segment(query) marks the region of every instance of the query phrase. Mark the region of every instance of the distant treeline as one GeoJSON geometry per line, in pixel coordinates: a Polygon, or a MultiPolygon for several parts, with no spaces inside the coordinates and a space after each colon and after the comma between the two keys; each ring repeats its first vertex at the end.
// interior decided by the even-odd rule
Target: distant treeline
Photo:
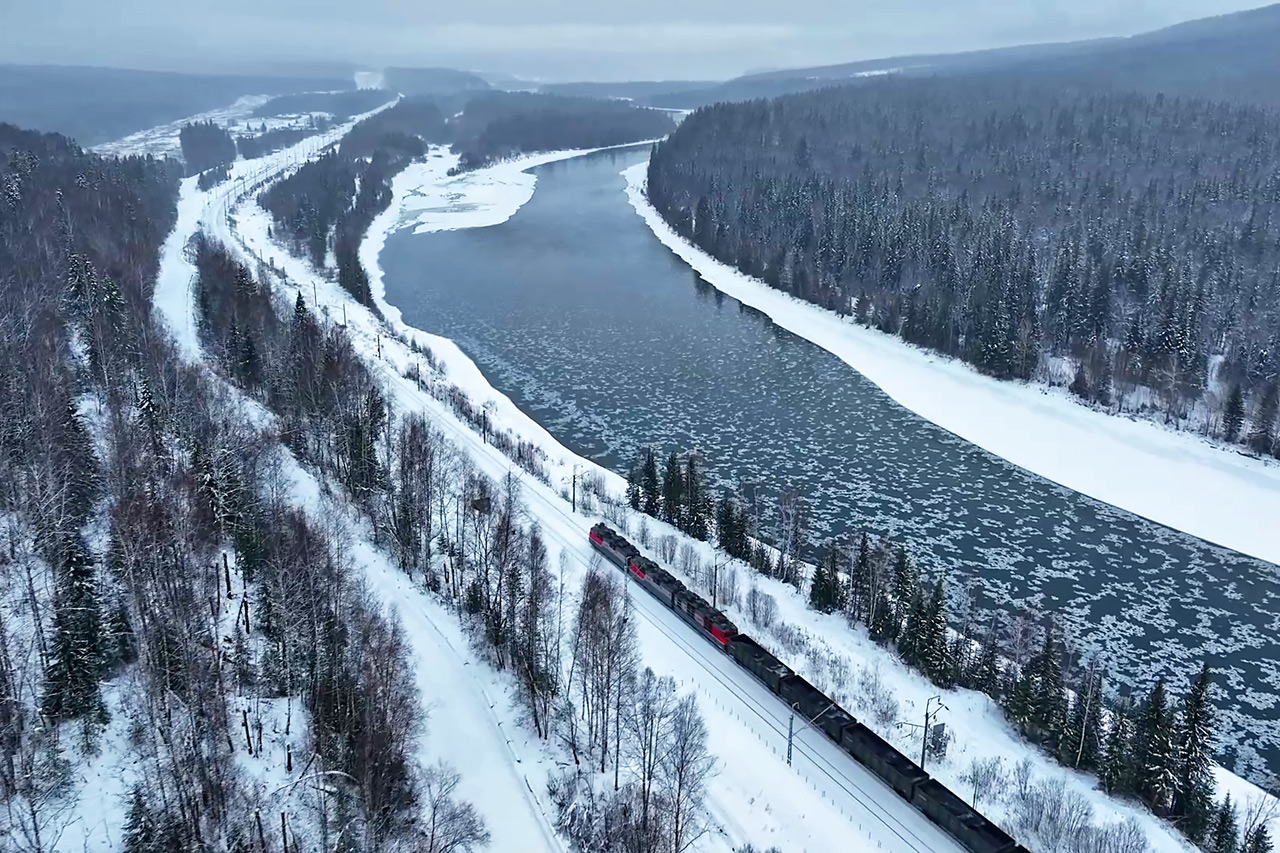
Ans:
{"type": "Polygon", "coordinates": [[[917,344],[960,358],[995,377],[1071,381],[1071,391],[1103,408],[1129,410],[1154,407],[1167,419],[1273,454],[1280,357],[1280,116],[1258,109],[1134,94],[1085,94],[991,79],[904,79],[701,109],[654,151],[649,174],[649,200],[676,230],[711,254],[768,284],[917,344]]]}
{"type": "Polygon", "coordinates": [[[235,140],[238,151],[244,159],[256,159],[291,146],[325,129],[327,122],[316,122],[311,127],[295,128],[282,128],[268,131],[252,136],[240,136],[235,140]]]}
{"type": "Polygon", "coordinates": [[[598,147],[655,138],[668,133],[674,125],[668,114],[615,103],[549,96],[484,93],[467,100],[461,115],[446,123],[434,99],[412,96],[359,123],[342,139],[338,147],[262,193],[259,203],[272,214],[277,235],[319,268],[325,267],[332,248],[339,283],[363,304],[373,307],[368,278],[357,257],[360,241],[375,217],[391,203],[391,180],[414,159],[424,156],[428,145],[449,142],[462,154],[461,168],[475,168],[493,160],[521,153],[556,149],[598,147]]]}
{"type": "Polygon", "coordinates": [[[673,130],[676,124],[668,113],[634,106],[629,103],[526,93],[505,93],[493,92],[474,97],[467,103],[462,115],[451,122],[453,150],[461,156],[460,169],[479,168],[493,161],[525,153],[578,148],[596,148],[661,138],[673,130]]]}
{"type": "Polygon", "coordinates": [[[257,118],[320,112],[331,114],[338,123],[350,117],[368,112],[386,103],[395,97],[394,93],[380,89],[360,89],[355,90],[328,92],[308,92],[284,95],[273,98],[255,109],[251,115],[257,118]]]}
{"type": "Polygon", "coordinates": [[[181,129],[179,136],[183,158],[186,163],[188,176],[198,174],[207,170],[234,162],[237,156],[237,147],[235,141],[227,130],[212,121],[185,124],[181,129]]]}
{"type": "Polygon", "coordinates": [[[339,283],[361,303],[373,307],[368,277],[358,258],[359,245],[373,218],[390,204],[392,178],[414,159],[425,154],[427,141],[441,141],[444,124],[433,101],[419,98],[409,98],[355,125],[336,149],[305,165],[288,178],[273,185],[258,198],[261,206],[272,214],[277,236],[291,243],[294,252],[307,257],[318,268],[325,267],[330,248],[334,251],[339,283]]]}

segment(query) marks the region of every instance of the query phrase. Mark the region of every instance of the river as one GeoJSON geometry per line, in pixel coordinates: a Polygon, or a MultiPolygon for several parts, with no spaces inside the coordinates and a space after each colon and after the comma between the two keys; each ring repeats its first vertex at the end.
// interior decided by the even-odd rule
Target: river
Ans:
{"type": "Polygon", "coordinates": [[[648,156],[634,150],[607,152],[539,167],[537,192],[510,221],[494,227],[416,235],[407,229],[391,235],[381,256],[387,300],[402,309],[406,324],[455,340],[498,388],[572,450],[624,474],[644,443],[703,452],[710,476],[724,485],[757,483],[765,518],[784,487],[795,486],[809,499],[814,541],[864,529],[903,538],[926,570],[947,569],[953,587],[966,588],[977,606],[1049,612],[1072,644],[1101,654],[1113,682],[1144,687],[1165,675],[1179,692],[1204,659],[1217,671],[1224,761],[1249,776],[1280,759],[1280,587],[1277,567],[1136,517],[1020,469],[907,411],[838,358],[715,290],[658,241],[627,201],[622,170],[648,156]]]}

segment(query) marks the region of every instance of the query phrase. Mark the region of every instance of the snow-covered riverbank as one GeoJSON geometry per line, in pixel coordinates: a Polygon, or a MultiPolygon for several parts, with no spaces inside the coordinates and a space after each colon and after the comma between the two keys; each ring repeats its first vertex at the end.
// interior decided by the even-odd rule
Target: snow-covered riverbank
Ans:
{"type": "Polygon", "coordinates": [[[1084,494],[1156,522],[1249,555],[1280,565],[1280,466],[1213,446],[1197,436],[1170,431],[1150,422],[1111,416],[1077,405],[1058,389],[986,378],[964,364],[906,344],[897,338],[857,325],[826,310],[794,298],[717,261],[673,232],[644,196],[647,164],[640,164],[624,172],[632,205],[661,241],[719,291],[765,313],[780,326],[824,348],[867,377],[901,405],[957,435],[1021,467],[1084,494]]]}

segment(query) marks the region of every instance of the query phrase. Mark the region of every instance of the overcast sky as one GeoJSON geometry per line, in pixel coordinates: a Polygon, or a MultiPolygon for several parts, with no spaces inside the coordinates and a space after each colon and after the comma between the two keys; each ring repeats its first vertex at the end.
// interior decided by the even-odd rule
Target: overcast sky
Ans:
{"type": "Polygon", "coordinates": [[[346,61],[378,67],[390,64],[456,67],[542,79],[716,79],[767,68],[819,65],[909,53],[945,52],[1015,44],[1132,34],[1189,19],[1263,5],[1255,0],[856,0],[386,0],[21,0],[0,0],[0,61],[90,64],[181,70],[234,69],[237,65],[269,59],[346,61]]]}

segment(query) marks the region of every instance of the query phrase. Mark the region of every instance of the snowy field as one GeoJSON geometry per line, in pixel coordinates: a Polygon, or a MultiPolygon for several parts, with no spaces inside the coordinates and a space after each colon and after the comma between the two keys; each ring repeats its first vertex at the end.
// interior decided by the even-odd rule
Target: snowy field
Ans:
{"type": "Polygon", "coordinates": [[[135,133],[121,139],[96,146],[91,150],[103,156],[148,155],[159,157],[180,157],[181,149],[178,135],[185,124],[211,121],[226,127],[250,117],[254,110],[272,98],[266,95],[243,96],[230,106],[185,118],[135,133]]]}
{"type": "Polygon", "coordinates": [[[869,379],[903,406],[968,441],[1019,466],[1069,488],[1148,519],[1257,558],[1280,564],[1280,466],[1218,447],[1194,435],[1169,431],[1151,422],[1107,415],[1076,404],[1060,389],[991,379],[958,362],[907,344],[891,336],[855,325],[827,310],[800,301],[711,258],[675,233],[645,199],[646,163],[625,171],[631,203],[661,241],[719,291],[767,314],[777,325],[826,349],[869,379]]]}
{"type": "Polygon", "coordinates": [[[95,146],[92,150],[103,156],[146,155],[181,158],[180,130],[185,124],[211,121],[225,128],[235,136],[256,136],[265,130],[307,128],[313,118],[330,118],[330,114],[322,112],[264,117],[253,117],[253,111],[272,99],[272,95],[243,96],[228,107],[195,115],[135,133],[121,139],[95,146]]]}

